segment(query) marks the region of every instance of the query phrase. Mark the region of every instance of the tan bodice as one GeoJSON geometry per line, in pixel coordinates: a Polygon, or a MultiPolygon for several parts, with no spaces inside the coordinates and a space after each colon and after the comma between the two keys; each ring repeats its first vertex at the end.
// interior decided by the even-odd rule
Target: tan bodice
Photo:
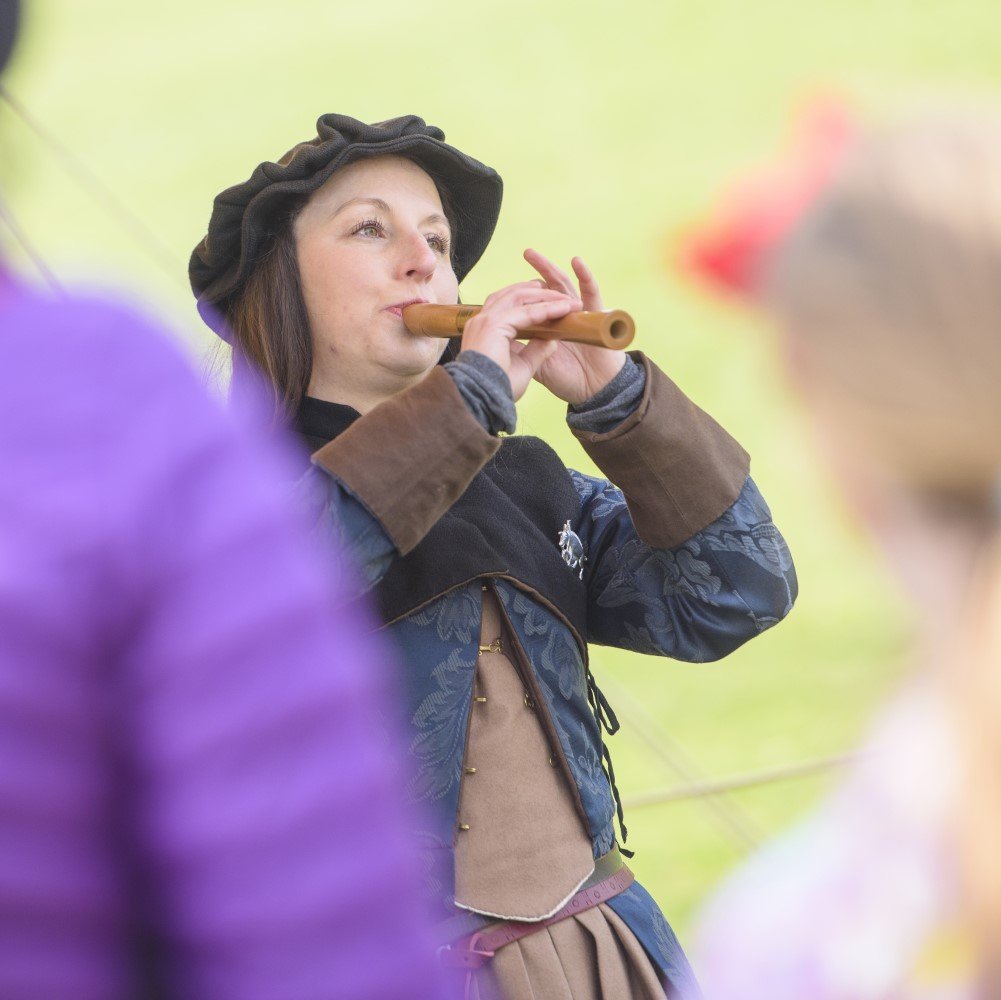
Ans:
{"type": "Polygon", "coordinates": [[[514,919],[542,919],[560,909],[594,870],[592,845],[564,773],[558,766],[530,693],[520,675],[496,595],[485,585],[483,591],[480,643],[460,793],[455,854],[455,905],[482,913],[514,919]]]}

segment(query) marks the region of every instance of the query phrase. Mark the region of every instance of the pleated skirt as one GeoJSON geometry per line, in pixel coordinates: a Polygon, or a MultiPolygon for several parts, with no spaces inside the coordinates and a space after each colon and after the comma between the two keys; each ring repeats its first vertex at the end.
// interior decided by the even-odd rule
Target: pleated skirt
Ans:
{"type": "Polygon", "coordinates": [[[469,985],[469,1000],[664,1000],[666,994],[655,969],[638,941],[621,918],[606,903],[538,931],[501,948],[490,962],[474,974],[469,985]]]}

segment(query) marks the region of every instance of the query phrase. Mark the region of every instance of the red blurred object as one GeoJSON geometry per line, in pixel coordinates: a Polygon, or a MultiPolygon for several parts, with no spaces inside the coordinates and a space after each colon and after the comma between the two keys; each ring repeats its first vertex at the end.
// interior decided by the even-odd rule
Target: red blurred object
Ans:
{"type": "Polygon", "coordinates": [[[685,273],[693,274],[719,291],[753,299],[762,265],[767,256],[790,230],[830,178],[843,153],[859,132],[855,119],[844,104],[830,99],[813,101],[799,118],[789,150],[774,163],[754,171],[739,180],[724,194],[718,207],[704,224],[696,227],[682,240],[678,262],[685,273]]]}

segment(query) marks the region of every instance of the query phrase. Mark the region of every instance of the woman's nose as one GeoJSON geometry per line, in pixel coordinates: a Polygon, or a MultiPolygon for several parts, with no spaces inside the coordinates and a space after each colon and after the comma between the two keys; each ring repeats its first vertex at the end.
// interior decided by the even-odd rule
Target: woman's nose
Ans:
{"type": "Polygon", "coordinates": [[[434,251],[429,245],[423,234],[418,233],[408,237],[402,250],[399,264],[401,273],[404,277],[423,279],[429,278],[435,271],[438,258],[434,251]]]}

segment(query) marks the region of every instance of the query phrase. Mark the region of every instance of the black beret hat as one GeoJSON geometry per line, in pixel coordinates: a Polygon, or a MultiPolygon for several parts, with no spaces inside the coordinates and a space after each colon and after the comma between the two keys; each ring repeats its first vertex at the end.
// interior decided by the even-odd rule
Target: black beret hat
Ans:
{"type": "Polygon", "coordinates": [[[191,254],[189,276],[202,318],[224,338],[230,336],[221,321],[228,306],[274,238],[275,227],[290,199],[314,193],[336,170],[362,158],[393,154],[410,159],[428,171],[445,191],[456,208],[452,234],[453,266],[460,282],[481,257],[495,228],[502,198],[502,181],[495,171],[444,142],[444,132],[413,115],[370,125],[340,114],[326,114],[317,119],[317,136],[295,146],[277,161],[260,163],[249,179],[220,193],[215,197],[207,234],[191,254]]]}
{"type": "Polygon", "coordinates": [[[0,71],[4,67],[8,60],[14,47],[19,21],[20,4],[18,0],[0,0],[0,71]]]}

